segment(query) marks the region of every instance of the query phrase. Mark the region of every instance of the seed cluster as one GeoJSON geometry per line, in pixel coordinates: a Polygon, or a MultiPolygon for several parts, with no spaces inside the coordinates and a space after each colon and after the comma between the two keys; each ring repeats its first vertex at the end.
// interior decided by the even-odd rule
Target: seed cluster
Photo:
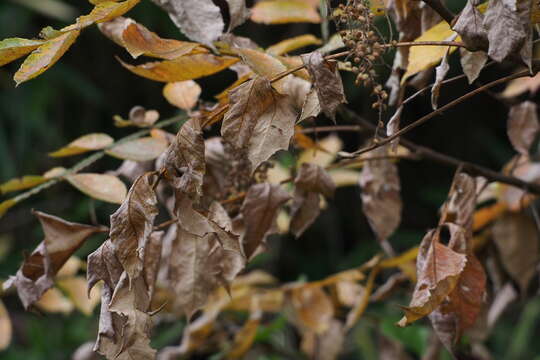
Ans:
{"type": "Polygon", "coordinates": [[[387,93],[383,88],[376,80],[377,75],[374,67],[381,57],[385,49],[381,39],[375,30],[373,23],[374,14],[371,13],[369,4],[367,0],[348,0],[346,4],[340,4],[338,9],[336,21],[337,25],[341,29],[340,33],[344,43],[351,51],[349,58],[352,71],[356,74],[355,84],[373,88],[372,94],[376,96],[377,100],[372,104],[373,108],[383,110],[385,101],[388,97],[387,93]]]}

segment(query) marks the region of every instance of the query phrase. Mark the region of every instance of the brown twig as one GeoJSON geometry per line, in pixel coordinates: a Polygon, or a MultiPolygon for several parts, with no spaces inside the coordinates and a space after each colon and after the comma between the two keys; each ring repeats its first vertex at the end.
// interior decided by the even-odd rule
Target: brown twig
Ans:
{"type": "Polygon", "coordinates": [[[404,42],[392,43],[381,45],[384,47],[395,47],[426,46],[453,46],[458,47],[467,48],[465,44],[461,42],[451,41],[414,41],[412,42],[404,42]]]}
{"type": "Polygon", "coordinates": [[[429,6],[443,18],[447,23],[451,25],[454,19],[454,14],[443,4],[441,0],[423,0],[423,2],[427,4],[429,6]]]}

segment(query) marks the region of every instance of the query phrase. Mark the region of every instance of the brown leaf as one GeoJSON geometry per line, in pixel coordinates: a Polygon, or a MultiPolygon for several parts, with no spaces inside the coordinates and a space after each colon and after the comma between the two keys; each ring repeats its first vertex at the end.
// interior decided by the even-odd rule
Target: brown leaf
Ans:
{"type": "Polygon", "coordinates": [[[129,277],[130,285],[139,276],[143,268],[140,255],[148,241],[152,230],[155,217],[158,213],[156,196],[150,182],[151,175],[146,174],[138,178],[133,184],[126,198],[122,204],[111,217],[110,239],[116,256],[129,277]]]}
{"type": "Polygon", "coordinates": [[[497,247],[503,266],[510,276],[519,286],[521,294],[526,295],[530,282],[535,275],[537,265],[540,260],[538,253],[539,247],[537,229],[533,221],[525,215],[517,214],[507,214],[497,220],[493,226],[493,239],[497,247]]]}
{"type": "Polygon", "coordinates": [[[524,155],[528,154],[530,149],[540,130],[540,125],[538,120],[536,103],[529,101],[525,101],[517,105],[511,107],[507,124],[507,132],[510,140],[516,151],[524,155]]]}
{"type": "Polygon", "coordinates": [[[488,37],[486,29],[484,26],[484,15],[476,7],[473,0],[469,0],[459,16],[452,29],[457,32],[469,50],[487,50],[489,46],[488,37]]]}
{"type": "Polygon", "coordinates": [[[296,238],[300,237],[305,231],[308,228],[312,225],[320,213],[320,194],[313,192],[306,192],[302,190],[299,190],[295,192],[293,203],[291,207],[291,218],[289,228],[296,238]]]}
{"type": "Polygon", "coordinates": [[[309,163],[303,163],[300,167],[299,171],[295,179],[295,186],[305,191],[314,192],[321,194],[328,198],[332,198],[336,187],[332,179],[325,169],[318,165],[309,163]]]}
{"type": "Polygon", "coordinates": [[[34,78],[40,75],[54,65],[67,51],[75,41],[79,35],[79,31],[70,31],[62,34],[47,41],[40,46],[29,55],[15,74],[14,79],[17,85],[34,78]]]}
{"type": "Polygon", "coordinates": [[[193,108],[197,103],[199,99],[201,92],[201,88],[195,81],[191,80],[169,83],[163,88],[163,94],[169,103],[181,109],[185,110],[189,110],[193,108]]]}
{"type": "MultiPolygon", "coordinates": [[[[397,166],[388,159],[373,160],[367,161],[362,170],[359,182],[362,192],[362,207],[371,227],[377,236],[379,241],[386,240],[397,228],[401,220],[402,203],[400,193],[400,181],[397,166]]],[[[374,156],[380,155],[384,156],[387,154],[386,147],[382,147],[373,152],[374,156]]]]}
{"type": "Polygon", "coordinates": [[[227,359],[238,359],[243,357],[244,355],[250,348],[254,342],[261,321],[262,315],[262,311],[258,307],[258,301],[257,297],[252,297],[252,307],[250,315],[248,319],[241,329],[235,334],[234,341],[231,347],[226,356],[227,359]]]}
{"type": "MultiPolygon", "coordinates": [[[[275,57],[259,50],[246,48],[238,48],[234,50],[241,56],[244,63],[250,67],[257,75],[270,79],[279,74],[287,70],[286,66],[275,57]]],[[[284,88],[287,82],[292,76],[291,74],[286,77],[273,83],[272,86],[279,92],[283,94],[285,93],[284,88]]]]}
{"type": "Polygon", "coordinates": [[[124,160],[140,161],[138,162],[153,160],[160,156],[167,148],[168,144],[165,140],[152,137],[145,137],[118,144],[105,151],[109,155],[124,160]]]}
{"type": "Polygon", "coordinates": [[[431,101],[433,110],[436,110],[438,107],[438,100],[442,83],[450,69],[449,62],[448,64],[449,51],[449,47],[440,64],[436,68],[436,77],[431,92],[431,101]]]}
{"type": "Polygon", "coordinates": [[[258,23],[269,24],[280,24],[301,22],[318,23],[321,21],[320,17],[316,9],[303,0],[274,0],[272,1],[259,1],[252,9],[251,20],[258,23]]]}
{"type": "Polygon", "coordinates": [[[334,307],[329,297],[320,286],[305,286],[301,285],[291,290],[288,298],[288,302],[291,309],[291,321],[297,326],[301,332],[313,332],[317,334],[321,334],[325,332],[329,329],[334,313],[334,307]]]}
{"type": "MultiPolygon", "coordinates": [[[[404,307],[405,315],[398,323],[399,326],[405,326],[429,314],[437,308],[450,293],[454,290],[463,271],[467,263],[466,255],[457,252],[439,242],[440,229],[429,231],[422,241],[417,260],[417,274],[418,278],[409,307],[404,307]]],[[[451,234],[451,241],[456,241],[454,237],[465,237],[465,232],[456,225],[452,225],[448,228],[454,230],[451,234]]]]}
{"type": "Polygon", "coordinates": [[[324,333],[320,334],[313,332],[304,333],[301,345],[302,351],[308,355],[310,359],[319,360],[336,360],[342,351],[345,340],[345,332],[342,323],[338,320],[332,319],[328,328],[324,333]]]}
{"type": "Polygon", "coordinates": [[[140,76],[151,80],[169,83],[172,82],[191,80],[211,75],[219,72],[240,61],[236,58],[225,56],[218,56],[207,53],[191,54],[182,56],[173,60],[168,60],[155,62],[151,62],[140,65],[130,65],[118,59],[123,67],[140,76]]]}
{"type": "Polygon", "coordinates": [[[38,246],[25,260],[16,275],[12,277],[4,284],[4,288],[8,288],[12,285],[16,287],[20,298],[25,308],[28,308],[41,298],[44,292],[53,286],[53,277],[70,257],[84,242],[91,235],[104,230],[100,227],[92,226],[69,222],[41,212],[35,211],[34,213],[40,221],[45,236],[43,241],[38,246]]]}
{"type": "Polygon", "coordinates": [[[85,174],[74,174],[66,177],[67,181],[76,188],[85,194],[95,199],[111,203],[120,204],[124,201],[127,191],[125,184],[115,176],[106,174],[99,174],[87,173],[85,174]]]}
{"type": "Polygon", "coordinates": [[[336,64],[325,60],[320,52],[316,51],[302,56],[302,60],[306,67],[313,81],[313,85],[317,93],[321,109],[328,117],[335,121],[335,115],[339,105],[346,102],[342,81],[337,68],[336,64]]]}
{"type": "Polygon", "coordinates": [[[165,156],[164,167],[167,171],[166,176],[171,182],[176,191],[180,191],[187,194],[193,199],[198,200],[202,195],[203,178],[206,171],[204,138],[203,140],[199,119],[194,118],[187,121],[178,132],[174,141],[170,146],[165,156]]]}
{"type": "Polygon", "coordinates": [[[513,6],[510,2],[503,0],[495,0],[490,2],[483,23],[484,27],[486,28],[489,42],[489,48],[488,55],[494,60],[500,62],[519,53],[528,41],[532,41],[529,36],[531,32],[530,15],[530,9],[531,5],[529,1],[516,1],[513,6]]]}
{"type": "Polygon", "coordinates": [[[472,52],[462,48],[460,51],[460,60],[463,71],[467,77],[469,84],[472,84],[478,77],[480,73],[489,58],[485,52],[481,51],[472,52]]]}
{"type": "Polygon", "coordinates": [[[43,40],[32,40],[20,38],[8,38],[0,41],[0,66],[7,64],[21,57],[26,55],[34,50],[43,44],[43,40]]]}
{"type": "Polygon", "coordinates": [[[52,157],[59,157],[70,156],[79,154],[94,150],[99,150],[105,148],[110,145],[114,143],[114,139],[108,135],[103,133],[95,133],[82,136],[67,145],[56,151],[48,154],[52,157]]]}
{"type": "Polygon", "coordinates": [[[212,0],[185,0],[181,1],[167,0],[152,0],[156,3],[161,6],[164,10],[168,12],[171,19],[189,39],[202,43],[209,46],[213,46],[213,41],[217,40],[224,31],[225,26],[220,9],[212,0]]]}
{"type": "Polygon", "coordinates": [[[242,242],[246,257],[250,259],[271,229],[279,207],[291,198],[289,194],[278,185],[272,185],[268,183],[261,183],[251,186],[244,200],[241,211],[245,226],[245,230],[242,242]]]}
{"type": "Polygon", "coordinates": [[[446,205],[445,213],[443,213],[443,217],[440,222],[452,222],[462,227],[466,230],[472,230],[472,225],[476,202],[476,182],[472,177],[464,173],[458,173],[454,178],[451,191],[448,197],[446,205]]]}
{"type": "Polygon", "coordinates": [[[229,96],[231,105],[224,118],[221,131],[224,140],[228,142],[238,151],[246,151],[252,166],[251,171],[255,170],[260,163],[267,160],[278,150],[286,150],[293,135],[296,116],[293,105],[286,96],[281,95],[272,88],[269,81],[261,77],[257,77],[251,81],[240,86],[231,92],[229,96]]]}

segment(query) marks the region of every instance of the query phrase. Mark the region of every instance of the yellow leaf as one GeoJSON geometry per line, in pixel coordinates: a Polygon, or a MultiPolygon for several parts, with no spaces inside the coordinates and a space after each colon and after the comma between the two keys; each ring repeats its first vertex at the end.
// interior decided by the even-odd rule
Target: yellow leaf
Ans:
{"type": "Polygon", "coordinates": [[[201,92],[201,88],[195,81],[191,80],[169,83],[165,86],[163,90],[163,94],[167,101],[171,104],[181,109],[185,110],[189,110],[193,108],[197,103],[201,92]]]}
{"type": "Polygon", "coordinates": [[[64,147],[56,151],[48,154],[52,157],[62,157],[75,155],[83,153],[94,150],[98,150],[103,149],[112,144],[115,140],[108,135],[103,133],[94,133],[92,134],[85,135],[73,141],[64,147]]]}
{"type": "Polygon", "coordinates": [[[79,259],[79,258],[75,256],[71,256],[56,274],[56,278],[60,278],[71,277],[75,275],[81,267],[83,265],[83,261],[79,259]]]}
{"type": "Polygon", "coordinates": [[[88,316],[92,315],[93,310],[100,300],[100,294],[99,287],[94,287],[90,293],[90,297],[87,296],[87,282],[85,278],[81,276],[74,277],[70,277],[61,279],[57,282],[57,286],[63,291],[72,302],[73,304],[79,311],[88,316]]]}
{"type": "Polygon", "coordinates": [[[29,53],[37,48],[42,45],[45,41],[37,40],[31,40],[20,38],[10,38],[0,41],[0,67],[23,56],[29,53]]]}
{"type": "Polygon", "coordinates": [[[336,135],[331,135],[318,142],[319,147],[327,151],[326,152],[318,149],[309,149],[304,151],[299,155],[297,163],[298,166],[304,162],[313,163],[318,165],[322,167],[326,167],[332,163],[336,157],[338,152],[342,149],[343,143],[336,135]]]}
{"type": "Polygon", "coordinates": [[[4,194],[10,192],[31,188],[36,186],[48,180],[44,177],[39,175],[28,175],[21,178],[12,179],[0,185],[0,194],[4,194]]]}
{"type": "MultiPolygon", "coordinates": [[[[241,56],[243,60],[255,73],[268,79],[270,79],[287,70],[287,69],[280,60],[270,55],[258,50],[244,48],[240,48],[235,51],[241,56]]],[[[286,80],[285,78],[271,84],[275,89],[283,93],[283,87],[286,80]]]]}
{"type": "Polygon", "coordinates": [[[320,39],[310,34],[298,36],[280,42],[276,44],[269,47],[266,51],[268,53],[275,56],[282,55],[295,50],[311,45],[319,45],[322,43],[320,39]]]}
{"type": "Polygon", "coordinates": [[[142,161],[147,161],[155,159],[165,151],[168,145],[167,141],[151,137],[145,137],[143,138],[137,139],[117,145],[110,149],[106,150],[107,154],[114,157],[125,160],[142,161]]]}
{"type": "Polygon", "coordinates": [[[18,203],[19,202],[13,199],[9,199],[0,203],[0,218],[12,207],[18,203]]]}
{"type": "Polygon", "coordinates": [[[73,311],[74,307],[72,303],[61,293],[61,291],[53,287],[46,291],[43,295],[40,300],[35,303],[37,307],[46,312],[55,313],[59,313],[68,314],[73,311]]]}
{"type": "Polygon", "coordinates": [[[358,184],[360,173],[361,172],[347,169],[337,169],[329,171],[329,174],[332,179],[337,187],[352,186],[357,186],[358,184]]]}
{"type": "MultiPolygon", "coordinates": [[[[300,56],[279,56],[279,60],[286,66],[287,70],[292,70],[290,69],[296,68],[301,65],[303,65],[303,62],[300,56]]],[[[294,75],[303,79],[307,81],[311,82],[312,80],[309,74],[305,68],[295,72],[294,75]]]]}
{"type": "Polygon", "coordinates": [[[540,3],[537,1],[532,1],[531,19],[531,23],[534,24],[540,23],[540,3]]]}
{"type": "MultiPolygon", "coordinates": [[[[235,336],[233,345],[229,351],[226,356],[227,359],[239,359],[243,357],[246,352],[250,349],[255,339],[256,334],[259,327],[262,316],[262,311],[255,306],[256,308],[252,310],[250,316],[244,325],[240,330],[235,336]]],[[[257,297],[253,297],[252,302],[258,302],[257,297]]]]}
{"type": "Polygon", "coordinates": [[[127,51],[135,58],[141,55],[151,56],[168,60],[175,59],[188,54],[199,47],[198,52],[209,52],[197,43],[181,41],[172,39],[165,39],[161,38],[156,34],[150,31],[145,27],[139,24],[133,22],[126,27],[122,34],[122,38],[123,44],[127,51]]]}
{"type": "Polygon", "coordinates": [[[139,0],[127,0],[122,2],[108,1],[100,1],[89,14],[77,18],[76,23],[62,29],[62,31],[78,30],[96,23],[101,23],[109,21],[124,14],[130,10],[141,1],[139,0]]]}
{"type": "Polygon", "coordinates": [[[226,56],[222,57],[211,54],[193,54],[183,56],[174,60],[169,60],[158,62],[152,62],[136,66],[128,64],[118,59],[125,68],[138,75],[152,80],[164,82],[173,82],[191,80],[217,73],[225,69],[239,61],[238,59],[226,56]]]}
{"type": "Polygon", "coordinates": [[[35,50],[28,56],[14,76],[14,79],[18,85],[22,83],[38,76],[54,65],[67,51],[75,41],[79,34],[79,31],[70,31],[49,40],[35,50]]]}
{"type": "Polygon", "coordinates": [[[312,6],[304,1],[298,0],[270,0],[268,1],[259,1],[252,9],[251,20],[258,23],[271,24],[279,24],[303,22],[316,23],[320,23],[321,19],[316,9],[312,6]]]}
{"type": "Polygon", "coordinates": [[[0,351],[6,349],[9,345],[11,341],[12,335],[12,327],[10,318],[6,308],[0,299],[0,351]]]}
{"type": "Polygon", "coordinates": [[[84,173],[86,174],[77,174],[66,176],[67,181],[83,193],[93,198],[107,202],[121,204],[126,197],[127,191],[125,184],[115,176],[104,174],[84,173]]]}
{"type": "Polygon", "coordinates": [[[369,299],[373,290],[374,284],[375,279],[381,268],[377,266],[372,269],[368,277],[362,296],[358,298],[358,301],[348,314],[346,322],[346,329],[352,328],[358,321],[365,311],[369,302],[369,299]]]}
{"type": "MultiPolygon", "coordinates": [[[[402,79],[403,82],[409,77],[419,72],[432,67],[440,62],[445,55],[448,48],[448,46],[411,46],[409,54],[409,61],[407,70],[402,79]]],[[[447,22],[443,21],[428,30],[415,40],[415,42],[426,41],[445,41],[452,37],[454,32],[450,27],[447,22]]],[[[449,53],[451,53],[457,49],[456,47],[451,47],[449,53]]],[[[455,41],[460,41],[459,36],[455,41]]]]}

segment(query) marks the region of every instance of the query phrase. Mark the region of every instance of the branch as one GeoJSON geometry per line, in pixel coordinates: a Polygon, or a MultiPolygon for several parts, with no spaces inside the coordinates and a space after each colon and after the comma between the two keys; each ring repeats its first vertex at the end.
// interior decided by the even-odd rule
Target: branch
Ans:
{"type": "MultiPolygon", "coordinates": [[[[65,180],[67,176],[74,174],[89,166],[99,160],[105,155],[105,151],[114,147],[132,140],[140,138],[150,133],[151,129],[158,128],[163,128],[176,123],[181,123],[181,124],[187,120],[186,115],[180,115],[164,120],[156,124],[151,128],[138,131],[115,142],[102,150],[95,153],[84,159],[65,171],[60,175],[49,180],[44,183],[5,201],[1,203],[8,202],[14,205],[31,197],[52,186],[65,180]]],[[[0,217],[3,215],[1,212],[0,217]]]]}
{"type": "MultiPolygon", "coordinates": [[[[540,195],[540,185],[533,183],[524,181],[518,178],[500,173],[476,164],[458,159],[445,154],[440,153],[424,146],[418,145],[406,139],[400,139],[400,143],[422,158],[431,160],[445,165],[449,165],[453,167],[461,167],[466,172],[472,175],[477,175],[482,176],[489,180],[507,184],[521,188],[535,194],[540,195]]],[[[348,108],[342,107],[341,111],[345,116],[355,120],[364,127],[374,131],[375,126],[368,121],[364,119],[348,108]]]]}
{"type": "Polygon", "coordinates": [[[382,139],[372,145],[362,149],[358,150],[351,154],[344,156],[345,157],[354,157],[373,150],[387,144],[431,119],[449,109],[463,102],[488,89],[498,85],[520,77],[531,76],[529,70],[523,70],[523,71],[504,77],[489,83],[478,88],[456,99],[434,111],[424,116],[412,123],[406,126],[392,135],[382,139]]]}
{"type": "Polygon", "coordinates": [[[450,26],[453,21],[454,17],[454,14],[443,4],[441,0],[423,0],[423,2],[427,4],[429,6],[443,18],[450,26]]]}

